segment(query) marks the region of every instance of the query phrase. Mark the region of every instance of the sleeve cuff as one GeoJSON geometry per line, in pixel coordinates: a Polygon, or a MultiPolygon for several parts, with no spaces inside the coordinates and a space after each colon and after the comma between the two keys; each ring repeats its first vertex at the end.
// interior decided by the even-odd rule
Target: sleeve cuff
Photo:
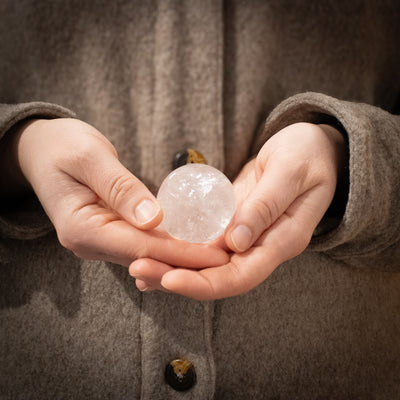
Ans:
{"type": "MultiPolygon", "coordinates": [[[[0,237],[15,239],[34,239],[42,236],[50,232],[53,228],[51,223],[37,198],[34,194],[20,199],[14,204],[12,204],[1,210],[0,219],[0,237]]],[[[71,111],[61,106],[49,103],[39,102],[30,102],[32,103],[12,104],[0,104],[0,141],[7,132],[19,123],[27,119],[32,118],[52,119],[59,118],[72,118],[76,115],[71,111]]]]}

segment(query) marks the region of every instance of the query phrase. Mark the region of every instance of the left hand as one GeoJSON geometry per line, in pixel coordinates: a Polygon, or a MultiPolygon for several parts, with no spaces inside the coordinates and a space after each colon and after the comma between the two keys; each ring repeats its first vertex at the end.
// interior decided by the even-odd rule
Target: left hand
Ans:
{"type": "Polygon", "coordinates": [[[130,266],[130,274],[136,278],[136,285],[141,289],[156,289],[173,292],[200,300],[212,300],[246,293],[266,279],[279,264],[300,254],[307,246],[316,227],[324,215],[332,200],[336,189],[338,179],[346,163],[345,142],[341,133],[331,126],[305,123],[298,123],[289,126],[277,133],[264,144],[257,157],[246,164],[234,183],[238,204],[237,210],[224,235],[225,243],[221,240],[221,246],[227,245],[233,252],[228,263],[220,266],[201,269],[179,268],[148,258],[136,260],[130,266]]]}

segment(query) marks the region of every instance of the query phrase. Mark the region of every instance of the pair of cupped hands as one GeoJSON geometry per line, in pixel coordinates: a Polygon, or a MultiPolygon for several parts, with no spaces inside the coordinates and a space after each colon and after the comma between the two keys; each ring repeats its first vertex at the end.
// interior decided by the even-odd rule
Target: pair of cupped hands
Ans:
{"type": "Polygon", "coordinates": [[[176,293],[200,300],[212,300],[246,293],[266,279],[278,265],[302,252],[307,246],[315,229],[331,203],[336,189],[338,176],[344,163],[345,145],[342,135],[332,126],[297,123],[284,128],[269,139],[254,158],[244,166],[234,182],[237,210],[223,237],[210,244],[194,244],[172,238],[156,227],[162,222],[162,210],[147,187],[120,163],[115,148],[104,136],[93,127],[77,119],[61,118],[52,120],[31,120],[20,126],[15,138],[14,148],[20,171],[19,184],[33,189],[54,226],[61,244],[81,258],[109,261],[128,267],[139,290],[158,290],[176,293]]]}

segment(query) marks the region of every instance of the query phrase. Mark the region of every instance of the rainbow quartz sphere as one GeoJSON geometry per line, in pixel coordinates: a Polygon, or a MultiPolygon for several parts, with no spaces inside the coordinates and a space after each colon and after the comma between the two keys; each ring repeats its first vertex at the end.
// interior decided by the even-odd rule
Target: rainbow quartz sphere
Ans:
{"type": "Polygon", "coordinates": [[[172,171],[165,179],[161,185],[157,195],[157,199],[163,210],[164,216],[160,227],[175,238],[194,243],[205,243],[213,241],[223,234],[235,211],[236,206],[233,186],[227,177],[216,168],[203,164],[187,164],[172,171]]]}

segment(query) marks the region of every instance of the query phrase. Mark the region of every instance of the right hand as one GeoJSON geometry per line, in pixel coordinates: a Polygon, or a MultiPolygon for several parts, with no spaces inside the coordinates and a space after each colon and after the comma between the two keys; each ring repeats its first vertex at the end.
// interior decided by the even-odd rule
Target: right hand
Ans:
{"type": "Polygon", "coordinates": [[[24,123],[16,133],[18,162],[22,173],[38,197],[44,209],[55,227],[61,244],[75,253],[79,258],[102,260],[128,266],[137,258],[149,257],[173,265],[190,268],[200,268],[222,264],[228,260],[226,252],[213,245],[196,245],[174,239],[166,234],[154,229],[162,220],[162,212],[154,197],[141,181],[134,176],[119,162],[115,148],[103,135],[90,125],[75,119],[65,119],[43,120],[38,119],[24,123]]]}

